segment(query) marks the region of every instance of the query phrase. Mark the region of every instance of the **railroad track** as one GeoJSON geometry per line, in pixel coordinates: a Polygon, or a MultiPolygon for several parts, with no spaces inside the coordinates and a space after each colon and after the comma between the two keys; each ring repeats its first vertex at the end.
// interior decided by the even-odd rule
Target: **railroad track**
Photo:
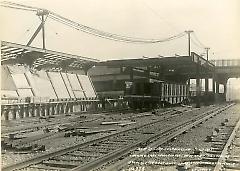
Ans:
{"type": "MultiPolygon", "coordinates": [[[[162,117],[161,117],[162,119],[166,117],[165,115],[170,114],[171,112],[176,113],[176,111],[173,112],[173,111],[166,111],[166,112],[161,113],[161,115],[162,117]]],[[[54,152],[55,154],[58,154],[60,152],[61,153],[61,150],[60,151],[54,152]]],[[[10,170],[12,170],[14,167],[12,167],[13,165],[10,165],[10,170]]],[[[78,147],[77,146],[73,146],[73,149],[78,147]]],[[[19,165],[19,163],[16,165],[15,166],[18,166],[19,165]]],[[[83,146],[85,143],[83,143],[83,146]]],[[[82,146],[82,144],[79,145],[82,146]]],[[[9,168],[8,166],[6,168],[9,168]]],[[[47,156],[45,156],[46,158],[47,156]]],[[[172,117],[172,116],[170,115],[172,117]]],[[[26,163],[24,162],[24,163],[26,163]]],[[[68,149],[67,149],[68,150],[68,149]]],[[[38,158],[38,157],[37,157],[38,158]]],[[[34,160],[35,161],[35,160],[34,160]]],[[[23,164],[23,163],[22,164],[23,164]]],[[[20,164],[21,165],[21,164],[20,164]]],[[[5,168],[5,167],[4,168],[5,168]]]]}
{"type": "MultiPolygon", "coordinates": [[[[153,153],[152,158],[148,153],[155,149],[158,151],[158,148],[163,144],[171,140],[175,137],[185,132],[195,126],[202,123],[206,120],[213,117],[219,113],[220,113],[233,105],[234,104],[231,104],[215,110],[209,111],[200,116],[198,116],[182,124],[177,125],[175,128],[172,128],[164,133],[159,137],[157,137],[156,141],[152,140],[148,145],[147,148],[142,148],[146,150],[140,150],[136,148],[134,152],[132,153],[127,154],[124,159],[117,159],[117,158],[101,165],[92,170],[103,170],[107,171],[120,170],[136,169],[141,170],[143,169],[146,162],[141,160],[145,158],[142,156],[147,156],[149,157],[154,159],[154,157],[159,156],[154,154],[153,153]],[[136,166],[138,167],[132,167],[128,168],[129,162],[136,166]]],[[[167,164],[167,161],[165,164],[164,160],[163,162],[158,162],[154,163],[159,166],[163,164],[163,165],[167,164]]],[[[153,162],[152,164],[154,164],[153,160],[151,160],[150,163],[153,162]]],[[[169,154],[165,155],[169,157],[169,154]]],[[[171,166],[171,162],[169,162],[170,164],[171,166]]]]}
{"type": "MultiPolygon", "coordinates": [[[[224,134],[222,131],[222,137],[219,137],[221,143],[221,140],[228,140],[222,143],[226,143],[225,144],[223,148],[220,147],[219,152],[221,149],[221,153],[219,158],[218,158],[216,166],[214,167],[214,171],[220,171],[224,169],[239,170],[240,170],[240,161],[232,161],[228,160],[229,156],[228,151],[233,141],[236,136],[236,134],[240,127],[240,117],[236,125],[232,130],[231,127],[229,132],[224,134]],[[227,134],[230,133],[232,134],[227,134]]],[[[226,131],[225,129],[224,133],[226,131]]]]}
{"type": "Polygon", "coordinates": [[[158,120],[155,120],[149,123],[145,123],[132,128],[120,131],[91,141],[76,145],[71,147],[46,154],[18,163],[11,165],[2,168],[3,171],[19,169],[38,170],[36,169],[51,170],[62,170],[66,169],[77,170],[89,170],[100,166],[113,160],[118,160],[122,156],[128,154],[140,146],[144,147],[160,139],[164,139],[165,140],[173,137],[179,134],[183,131],[190,128],[195,125],[212,116],[231,106],[225,106],[224,108],[220,107],[216,107],[213,109],[205,112],[201,115],[200,111],[196,112],[179,113],[176,111],[172,112],[168,117],[164,117],[158,120]],[[177,115],[171,115],[175,113],[177,115]]]}
{"type": "MultiPolygon", "coordinates": [[[[15,133],[13,134],[23,135],[26,133],[37,131],[42,128],[49,127],[63,126],[67,125],[71,125],[72,128],[76,127],[77,124],[93,122],[100,121],[101,119],[102,118],[97,118],[82,120],[76,119],[74,120],[70,118],[67,122],[59,121],[52,123],[43,123],[35,125],[9,129],[10,130],[4,130],[2,133],[2,137],[8,137],[9,135],[15,133]]],[[[30,145],[36,142],[45,138],[49,138],[49,137],[54,135],[55,139],[57,136],[61,136],[65,133],[61,132],[60,133],[58,132],[51,132],[47,133],[25,138],[19,140],[15,140],[15,141],[11,143],[15,146],[17,145],[19,146],[26,145],[30,145]]],[[[129,110],[125,109],[121,110],[112,110],[110,111],[117,112],[130,112],[129,110]]],[[[102,113],[100,112],[96,114],[108,114],[109,111],[102,111],[102,113]]]]}
{"type": "MultiPolygon", "coordinates": [[[[42,134],[29,137],[17,140],[11,141],[13,142],[8,142],[8,144],[13,144],[11,145],[15,147],[28,146],[34,145],[40,141],[41,141],[46,138],[54,138],[59,137],[64,135],[66,133],[63,131],[59,132],[51,132],[42,134]]],[[[71,124],[70,128],[71,127],[73,129],[79,126],[76,126],[82,123],[101,121],[103,119],[96,118],[92,118],[94,119],[90,119],[81,121],[75,120],[71,122],[69,120],[68,122],[63,124],[64,123],[59,122],[55,123],[51,123],[51,125],[44,125],[44,127],[48,126],[52,126],[56,127],[58,125],[67,125],[71,124]]],[[[146,113],[141,113],[133,116],[125,117],[127,118],[122,118],[123,120],[127,119],[131,120],[134,119],[138,119],[140,118],[149,116],[151,114],[148,112],[144,112],[146,113]]],[[[41,128],[42,126],[42,124],[41,123],[39,127],[37,126],[32,127],[32,128],[34,132],[35,128],[39,128],[37,130],[41,128]]],[[[167,110],[162,113],[166,113],[164,114],[174,110],[167,110]]],[[[23,131],[25,130],[20,130],[23,131]]],[[[118,111],[120,111],[119,109],[118,111]]],[[[29,129],[28,127],[27,129],[29,129]]]]}
{"type": "MultiPolygon", "coordinates": [[[[193,149],[188,149],[190,148],[185,149],[177,147],[178,148],[172,148],[166,149],[161,147],[161,145],[167,142],[178,135],[182,134],[184,132],[188,129],[193,127],[200,123],[202,123],[209,118],[211,118],[218,113],[220,113],[233,105],[228,105],[221,109],[211,112],[207,115],[198,120],[197,119],[188,125],[177,130],[172,134],[171,133],[165,136],[161,137],[156,141],[148,145],[146,149],[142,150],[137,150],[133,153],[129,155],[122,160],[117,160],[106,163],[99,167],[93,170],[103,170],[107,171],[120,170],[129,170],[133,169],[138,170],[145,170],[149,167],[153,169],[155,164],[156,169],[162,170],[166,170],[168,167],[171,171],[171,167],[172,165],[174,170],[177,167],[173,165],[178,163],[182,163],[182,161],[186,160],[186,164],[189,164],[189,161],[191,161],[191,166],[194,162],[198,163],[194,166],[196,166],[200,163],[207,162],[205,161],[211,159],[211,166],[213,170],[220,155],[224,157],[218,161],[218,165],[222,163],[222,164],[226,163],[223,161],[225,154],[221,152],[225,142],[222,142],[220,147],[217,152],[219,153],[210,154],[213,156],[216,154],[214,158],[207,158],[205,153],[204,155],[195,154],[196,151],[193,149]],[[177,161],[176,157],[180,159],[180,161],[177,161]],[[171,149],[173,151],[167,151],[171,149]],[[203,155],[206,158],[202,158],[203,155]],[[183,151],[186,150],[186,152],[183,151]]],[[[227,141],[228,137],[232,131],[232,127],[227,127],[226,126],[227,130],[220,130],[224,132],[218,134],[226,136],[226,137],[221,136],[221,141],[227,141]]],[[[205,168],[201,167],[196,167],[195,170],[209,170],[209,166],[205,168]]],[[[233,132],[235,133],[237,128],[235,128],[233,132]]],[[[206,151],[211,153],[216,151],[206,151]]],[[[225,149],[229,149],[226,146],[225,149]]],[[[188,169],[186,167],[182,169],[188,169]]],[[[215,147],[211,149],[216,149],[215,147]]],[[[238,121],[238,125],[240,124],[238,121]]],[[[219,145],[221,144],[216,144],[219,145]]]]}

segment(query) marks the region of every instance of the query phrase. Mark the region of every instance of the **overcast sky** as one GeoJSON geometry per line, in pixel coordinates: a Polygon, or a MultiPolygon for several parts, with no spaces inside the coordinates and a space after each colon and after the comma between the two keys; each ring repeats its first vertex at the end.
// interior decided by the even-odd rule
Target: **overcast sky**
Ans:
{"type": "MultiPolygon", "coordinates": [[[[189,29],[194,30],[199,40],[205,45],[210,47],[210,59],[235,58],[240,58],[240,0],[117,0],[55,0],[12,0],[12,2],[16,2],[24,4],[48,9],[65,17],[85,25],[105,31],[128,36],[147,38],[165,38],[179,33],[189,29]]],[[[188,51],[187,46],[187,38],[186,36],[177,40],[165,43],[151,44],[133,44],[111,41],[92,36],[56,22],[49,18],[46,23],[46,48],[50,49],[104,60],[108,59],[137,58],[141,58],[142,56],[155,57],[159,55],[172,56],[176,54],[183,55],[187,55],[188,51]]],[[[34,12],[28,12],[0,7],[1,26],[0,30],[1,34],[1,40],[9,41],[24,44],[26,44],[35,30],[39,26],[40,21],[34,12]]],[[[31,45],[41,47],[41,33],[31,45]]],[[[204,49],[192,44],[192,51],[203,53],[204,49]]]]}

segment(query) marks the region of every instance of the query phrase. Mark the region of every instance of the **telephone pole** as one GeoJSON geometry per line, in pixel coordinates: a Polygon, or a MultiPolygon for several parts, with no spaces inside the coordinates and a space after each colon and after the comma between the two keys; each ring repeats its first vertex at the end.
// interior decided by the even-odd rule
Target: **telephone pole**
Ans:
{"type": "Polygon", "coordinates": [[[207,60],[208,62],[209,55],[208,57],[210,48],[208,47],[206,47],[205,50],[206,50],[207,60]]]}
{"type": "Polygon", "coordinates": [[[184,31],[188,34],[188,54],[190,58],[191,54],[191,39],[190,41],[191,37],[191,33],[195,32],[192,30],[186,30],[188,31],[184,31]]]}
{"type": "Polygon", "coordinates": [[[40,26],[41,24],[42,33],[43,49],[46,49],[45,36],[45,27],[44,29],[45,22],[47,18],[48,14],[49,16],[49,11],[45,10],[39,10],[36,15],[40,17],[41,22],[40,26]]]}

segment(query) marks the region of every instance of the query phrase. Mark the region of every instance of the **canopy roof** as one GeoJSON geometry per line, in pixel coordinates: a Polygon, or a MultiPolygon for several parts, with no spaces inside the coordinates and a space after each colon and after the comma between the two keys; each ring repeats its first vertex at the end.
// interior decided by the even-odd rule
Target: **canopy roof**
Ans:
{"type": "Polygon", "coordinates": [[[14,43],[3,41],[1,43],[1,63],[4,64],[25,64],[29,65],[29,66],[37,69],[48,68],[59,68],[63,70],[83,69],[91,67],[97,62],[99,62],[99,60],[91,58],[75,55],[44,49],[14,43]]]}

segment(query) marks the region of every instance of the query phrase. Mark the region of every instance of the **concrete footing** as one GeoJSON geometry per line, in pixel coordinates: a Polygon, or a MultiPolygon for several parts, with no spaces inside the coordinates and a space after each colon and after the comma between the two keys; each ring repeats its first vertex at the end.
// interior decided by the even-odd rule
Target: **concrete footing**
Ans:
{"type": "Polygon", "coordinates": [[[1,114],[2,120],[12,120],[19,119],[27,117],[42,117],[46,116],[55,115],[68,114],[76,112],[84,112],[90,109],[93,110],[98,110],[99,105],[99,101],[95,99],[84,99],[82,100],[65,100],[53,102],[41,103],[34,103],[6,104],[2,104],[1,110],[1,114]]]}

